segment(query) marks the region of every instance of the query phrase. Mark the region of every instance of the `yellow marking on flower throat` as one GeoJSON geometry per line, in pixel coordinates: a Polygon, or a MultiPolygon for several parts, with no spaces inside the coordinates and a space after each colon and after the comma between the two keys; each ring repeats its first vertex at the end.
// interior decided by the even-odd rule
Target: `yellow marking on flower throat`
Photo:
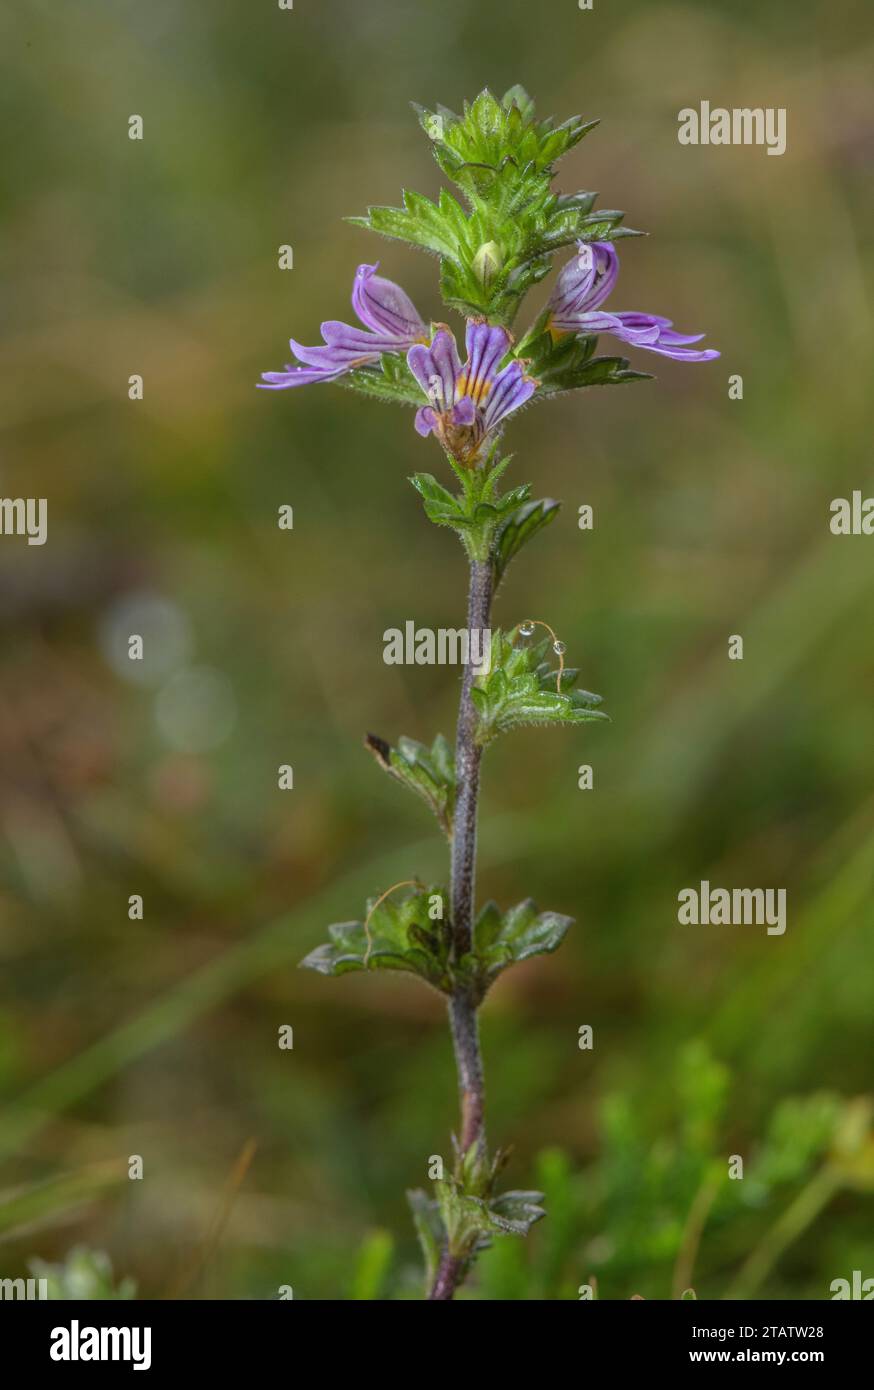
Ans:
{"type": "Polygon", "coordinates": [[[367,940],[367,948],[362,962],[365,969],[369,968],[369,961],[373,947],[373,940],[369,928],[370,920],[377,909],[387,897],[402,886],[412,886],[417,887],[421,886],[418,880],[404,880],[395,884],[383,893],[374,903],[368,912],[364,924],[364,930],[367,940]]]}
{"type": "Polygon", "coordinates": [[[457,391],[458,397],[470,396],[477,405],[481,404],[491,390],[492,382],[483,377],[474,377],[469,381],[467,375],[463,375],[458,379],[457,391]]]}

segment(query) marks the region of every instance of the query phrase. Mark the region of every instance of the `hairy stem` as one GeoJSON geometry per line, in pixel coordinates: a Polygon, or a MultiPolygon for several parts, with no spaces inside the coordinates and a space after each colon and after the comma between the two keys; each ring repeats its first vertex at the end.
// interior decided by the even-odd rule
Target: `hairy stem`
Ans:
{"type": "Polygon", "coordinates": [[[433,1286],[428,1296],[428,1301],[450,1301],[463,1277],[464,1269],[463,1263],[460,1258],[452,1255],[445,1251],[440,1262],[433,1286]]]}
{"type": "Polygon", "coordinates": [[[459,993],[449,999],[449,1017],[458,1076],[461,1112],[461,1121],[459,1143],[460,1151],[463,1155],[474,1145],[485,1148],[484,1101],[484,1075],[478,1031],[477,1004],[466,995],[459,993]]]}
{"type": "MultiPolygon", "coordinates": [[[[469,660],[464,668],[456,737],[456,776],[457,786],[452,847],[451,884],[451,904],[455,957],[459,958],[471,950],[475,880],[477,808],[482,750],[475,741],[476,713],[471,694],[476,672],[469,660]]],[[[467,629],[488,629],[493,587],[493,569],[491,559],[471,561],[467,629]]]]}
{"type": "MultiPolygon", "coordinates": [[[[476,742],[476,712],[471,693],[476,672],[470,661],[464,667],[456,737],[456,796],[451,859],[451,912],[454,957],[458,959],[471,950],[474,907],[478,794],[482,750],[476,742]]],[[[449,999],[449,1017],[458,1077],[461,1114],[459,1146],[462,1157],[474,1146],[485,1150],[484,1097],[484,1077],[477,1022],[478,1000],[459,987],[449,999]]],[[[471,561],[467,629],[488,629],[493,589],[493,568],[491,559],[471,561]]],[[[450,1301],[464,1273],[464,1262],[445,1250],[429,1299],[450,1301]]]]}

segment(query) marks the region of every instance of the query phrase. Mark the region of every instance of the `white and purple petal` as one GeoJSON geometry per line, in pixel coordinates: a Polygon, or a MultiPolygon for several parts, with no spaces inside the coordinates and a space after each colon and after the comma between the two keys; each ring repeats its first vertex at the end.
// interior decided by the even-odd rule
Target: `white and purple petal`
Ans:
{"type": "Polygon", "coordinates": [[[383,353],[396,353],[406,349],[408,345],[387,334],[378,334],[357,328],[338,321],[326,321],[320,326],[324,341],[330,348],[358,353],[365,352],[377,357],[383,353]]]}
{"type": "Polygon", "coordinates": [[[561,269],[550,302],[550,325],[560,331],[571,332],[580,331],[575,325],[580,316],[600,307],[615,286],[619,268],[618,256],[612,244],[596,242],[590,244],[579,242],[576,256],[561,269]]]}
{"type": "Polygon", "coordinates": [[[493,430],[510,414],[526,403],[537,389],[537,382],[525,375],[522,365],[519,361],[513,361],[498,374],[486,399],[482,414],[483,424],[487,433],[493,430]]]}
{"type": "MultiPolygon", "coordinates": [[[[323,345],[311,347],[291,339],[290,345],[297,361],[314,372],[307,378],[296,376],[293,384],[305,384],[333,379],[359,366],[378,361],[382,353],[396,350],[392,345],[394,340],[381,337],[338,321],[328,321],[322,324],[323,345]]],[[[288,367],[290,373],[301,368],[288,367]]],[[[277,374],[262,374],[266,377],[277,374]]]]}
{"type": "Polygon", "coordinates": [[[416,430],[421,436],[426,437],[435,430],[438,423],[438,417],[436,411],[430,406],[424,406],[417,411],[414,422],[416,430]]]}
{"type": "Polygon", "coordinates": [[[477,416],[477,408],[470,396],[464,395],[453,407],[451,413],[451,420],[454,425],[468,427],[474,424],[477,416]]]}
{"type": "Polygon", "coordinates": [[[693,350],[687,345],[700,341],[704,334],[686,335],[675,332],[670,321],[662,317],[638,312],[622,312],[613,316],[616,326],[607,327],[603,330],[630,344],[679,361],[700,362],[714,360],[720,356],[720,352],[714,349],[693,350]]]}
{"type": "Polygon", "coordinates": [[[377,275],[378,263],[371,265],[360,265],[357,270],[352,295],[352,303],[358,318],[376,335],[387,335],[397,340],[395,351],[407,348],[417,339],[427,334],[427,329],[411,300],[404,290],[393,282],[377,275]]]}
{"type": "Polygon", "coordinates": [[[595,274],[594,263],[587,270],[580,266],[580,257],[574,257],[560,271],[549,302],[550,324],[561,331],[575,331],[572,326],[565,327],[565,323],[572,324],[584,310],[585,303],[594,282],[595,274]]]}
{"type": "Polygon", "coordinates": [[[636,311],[612,313],[601,310],[601,306],[615,285],[618,274],[618,258],[612,243],[578,244],[578,256],[562,269],[549,303],[549,327],[558,332],[592,336],[607,332],[629,344],[681,361],[709,361],[721,356],[715,349],[690,350],[689,344],[699,342],[704,334],[686,335],[675,331],[671,320],[661,316],[636,311]]]}
{"type": "Polygon", "coordinates": [[[586,305],[587,309],[597,309],[609,296],[615,286],[619,271],[619,259],[612,242],[594,242],[589,248],[582,242],[577,249],[582,257],[585,251],[591,251],[594,261],[596,278],[586,305]]]}
{"type": "Polygon", "coordinates": [[[574,327],[566,331],[572,331],[584,336],[594,336],[601,333],[608,332],[620,333],[622,325],[618,315],[612,314],[601,310],[578,315],[572,320],[574,327]]]}
{"type": "Polygon", "coordinates": [[[398,285],[375,275],[377,265],[358,267],[352,297],[354,307],[366,330],[337,321],[326,321],[321,326],[323,345],[310,347],[291,339],[291,349],[301,366],[291,365],[283,372],[264,373],[260,385],[266,389],[278,389],[333,380],[357,367],[378,361],[382,354],[395,354],[406,351],[417,339],[426,336],[427,330],[409,298],[398,285]]]}
{"type": "Polygon", "coordinates": [[[354,366],[378,360],[379,353],[373,350],[368,343],[337,342],[316,347],[309,347],[291,340],[291,347],[296,359],[305,365],[322,371],[349,370],[354,366]]]}
{"type": "Polygon", "coordinates": [[[469,319],[466,331],[466,342],[468,358],[463,369],[460,390],[481,406],[494,380],[501,361],[509,349],[511,340],[505,328],[469,319]]]}
{"type": "Polygon", "coordinates": [[[293,387],[331,381],[344,374],[347,368],[341,367],[333,370],[307,366],[297,367],[291,365],[281,372],[262,372],[262,381],[255,384],[259,389],[281,390],[293,387]]]}
{"type": "Polygon", "coordinates": [[[705,362],[717,359],[722,355],[719,350],[711,349],[697,350],[686,347],[678,347],[666,346],[659,344],[644,345],[648,351],[682,362],[705,362]]]}
{"type": "Polygon", "coordinates": [[[429,346],[416,344],[408,350],[407,359],[408,365],[431,403],[442,414],[451,409],[456,400],[456,384],[462,369],[454,337],[448,328],[440,328],[429,346]]]}
{"type": "Polygon", "coordinates": [[[614,316],[626,326],[633,329],[656,326],[658,330],[657,339],[659,346],[681,346],[698,342],[705,336],[704,333],[691,335],[677,333],[673,328],[672,321],[661,316],[651,315],[635,312],[621,312],[614,316]]]}

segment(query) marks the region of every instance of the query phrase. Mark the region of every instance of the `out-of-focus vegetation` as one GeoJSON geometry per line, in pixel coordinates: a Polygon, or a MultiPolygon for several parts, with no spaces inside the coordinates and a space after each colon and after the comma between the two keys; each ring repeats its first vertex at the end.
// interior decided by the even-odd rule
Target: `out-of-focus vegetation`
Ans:
{"type": "Polygon", "coordinates": [[[135,1298],[135,1284],[128,1278],[117,1281],[114,1277],[111,1262],[104,1252],[90,1250],[85,1247],[74,1247],[62,1264],[53,1265],[37,1259],[30,1261],[31,1276],[45,1280],[45,1294],[49,1300],[129,1300],[135,1298]]]}
{"type": "Polygon", "coordinates": [[[582,12],[569,0],[468,4],[299,0],[292,12],[229,0],[200,5],[31,1],[1,16],[4,124],[3,495],[48,498],[49,543],[0,542],[0,1088],[0,1275],[24,1274],[33,1258],[63,1268],[52,1291],[205,1297],[418,1297],[418,1256],[403,1189],[426,1184],[428,1155],[447,1152],[455,1086],[441,1001],[413,983],[377,975],[329,981],[294,969],[325,928],[401,877],[445,878],[445,849],[428,818],[374,770],[360,738],[450,732],[458,688],[447,669],[385,667],[381,634],[390,625],[457,626],[463,610],[464,567],[452,537],[426,525],[406,476],[441,463],[406,415],[329,387],[268,397],[253,388],[261,370],[283,365],[289,335],[314,343],[321,318],[345,318],[355,265],[375,259],[438,319],[434,263],[341,221],[412,186],[433,195],[440,179],[408,101],[458,107],[465,96],[522,82],[546,111],[604,121],[565,162],[563,183],[598,190],[651,239],[624,244],[616,307],[666,313],[724,351],[710,368],[636,357],[659,381],[574,396],[526,412],[512,428],[518,478],[565,502],[561,516],[506,580],[495,620],[547,619],[614,721],[579,732],[522,731],[490,752],[485,765],[480,892],[506,906],[527,895],[578,920],[560,953],[506,972],[482,1016],[492,1142],[514,1142],[510,1185],[544,1187],[549,1215],[525,1242],[497,1242],[464,1296],[571,1299],[594,1275],[599,1297],[828,1297],[831,1280],[874,1270],[870,1125],[874,780],[871,538],[830,535],[829,501],[871,486],[872,283],[861,231],[871,224],[871,12],[862,2],[628,3],[582,12]],[[676,112],[700,101],[788,108],[788,149],[680,147],[676,112]],[[788,930],[678,926],[676,894],[699,883],[788,888],[788,930]],[[145,636],[146,660],[127,661],[128,634],[145,636]],[[281,763],[294,764],[294,792],[276,789],[281,763]],[[582,502],[595,506],[594,532],[575,526],[582,502]],[[594,791],[577,790],[579,764],[594,765],[594,791]],[[744,635],[744,661],[726,660],[732,633],[744,635]],[[279,245],[294,246],[294,271],[277,270],[279,245]],[[130,114],[143,115],[144,141],[127,140],[130,114]],[[730,373],[744,376],[744,400],[728,400],[730,373]],[[276,527],[280,505],[294,506],[294,531],[276,527]],[[727,1178],[730,1154],[744,1157],[744,1181],[727,1178]],[[277,1048],[280,1025],[294,1026],[294,1051],[277,1048]],[[132,373],[144,376],[144,400],[127,399],[132,373]],[[143,1181],[127,1179],[129,1156],[143,1156],[143,1181]],[[594,1050],[577,1048],[580,1025],[593,1026],[594,1050]],[[144,897],[143,921],[128,918],[130,895],[144,897]]]}

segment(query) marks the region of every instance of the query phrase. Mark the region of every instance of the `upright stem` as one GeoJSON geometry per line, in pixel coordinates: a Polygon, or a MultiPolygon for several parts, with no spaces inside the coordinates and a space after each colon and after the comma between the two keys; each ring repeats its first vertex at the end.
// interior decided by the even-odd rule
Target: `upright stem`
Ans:
{"type": "MultiPolygon", "coordinates": [[[[477,717],[472,692],[476,672],[469,659],[464,668],[456,737],[456,798],[453,829],[451,876],[451,912],[455,958],[459,959],[471,950],[474,908],[479,782],[482,748],[475,740],[477,717]]],[[[474,1143],[484,1148],[484,1076],[478,1035],[477,1002],[461,989],[449,1001],[449,1015],[458,1074],[461,1106],[460,1148],[463,1155],[474,1143]]],[[[473,647],[472,630],[489,628],[493,583],[492,560],[471,560],[467,621],[470,651],[473,647]]]]}
{"type": "MultiPolygon", "coordinates": [[[[482,750],[475,741],[476,711],[471,695],[476,672],[469,660],[464,667],[456,736],[456,779],[457,787],[452,848],[451,882],[452,914],[455,954],[458,959],[471,950],[475,876],[477,808],[482,750]]],[[[471,560],[467,629],[488,629],[493,586],[492,560],[471,560]]]]}
{"type": "MultiPolygon", "coordinates": [[[[451,862],[451,914],[455,960],[471,951],[474,908],[478,796],[482,749],[476,742],[476,711],[471,694],[476,672],[470,660],[464,667],[456,736],[456,793],[451,862]]],[[[459,1145],[462,1156],[474,1146],[485,1150],[484,1077],[477,1018],[478,1000],[460,986],[449,999],[449,1017],[458,1076],[461,1116],[459,1145]]],[[[490,560],[471,560],[467,626],[469,631],[489,628],[494,569],[490,560]]],[[[443,1255],[429,1299],[433,1301],[450,1301],[464,1274],[464,1263],[447,1250],[443,1255]]]]}
{"type": "Polygon", "coordinates": [[[442,1256],[432,1289],[429,1293],[427,1301],[451,1301],[455,1291],[462,1279],[464,1272],[463,1261],[451,1255],[446,1251],[442,1256]]]}

